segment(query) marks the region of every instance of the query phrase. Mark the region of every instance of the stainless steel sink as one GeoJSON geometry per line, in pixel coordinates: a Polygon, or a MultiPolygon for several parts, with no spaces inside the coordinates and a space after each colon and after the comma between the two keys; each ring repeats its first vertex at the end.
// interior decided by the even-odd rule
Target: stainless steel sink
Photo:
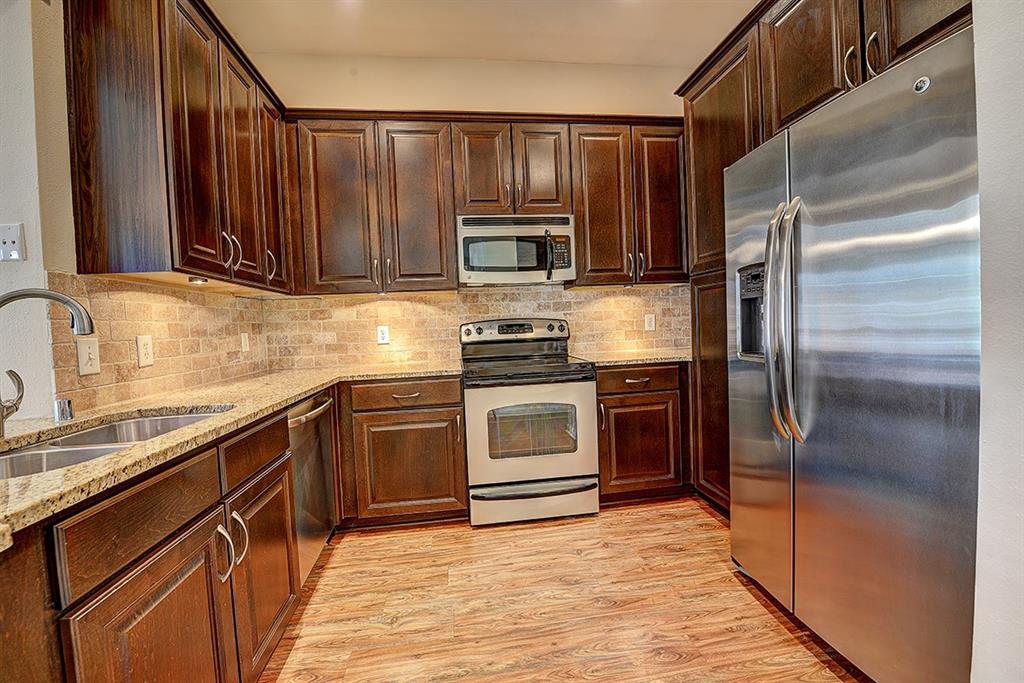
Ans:
{"type": "Polygon", "coordinates": [[[214,413],[146,417],[124,420],[86,430],[50,441],[48,445],[60,447],[107,444],[129,444],[151,439],[211,417],[214,413]]]}
{"type": "Polygon", "coordinates": [[[127,446],[114,445],[72,448],[59,448],[42,445],[14,452],[0,457],[0,479],[7,479],[54,470],[85,462],[122,449],[127,446]]]}

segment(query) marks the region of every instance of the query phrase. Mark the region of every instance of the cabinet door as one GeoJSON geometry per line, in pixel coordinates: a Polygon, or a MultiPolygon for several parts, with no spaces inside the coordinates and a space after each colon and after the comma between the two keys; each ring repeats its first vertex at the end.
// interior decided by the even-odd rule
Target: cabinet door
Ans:
{"type": "Polygon", "coordinates": [[[103,681],[116,682],[176,683],[180,681],[239,681],[230,583],[227,576],[231,554],[227,551],[222,509],[218,507],[194,525],[148,556],[135,569],[61,619],[69,680],[83,682],[103,681]]]}
{"type": "Polygon", "coordinates": [[[891,66],[909,57],[969,23],[971,16],[971,0],[863,0],[864,30],[864,52],[868,75],[881,72],[891,66]]]}
{"type": "Polygon", "coordinates": [[[236,564],[232,578],[239,661],[242,681],[256,681],[272,654],[298,601],[299,585],[291,458],[286,457],[270,470],[227,500],[225,506],[237,554],[236,564]]]}
{"type": "Polygon", "coordinates": [[[443,122],[378,122],[378,135],[381,158],[380,169],[380,182],[382,190],[382,228],[385,288],[389,291],[434,290],[453,289],[457,288],[456,245],[453,204],[451,143],[450,124],[443,122]]]}
{"type": "Polygon", "coordinates": [[[633,199],[630,131],[629,126],[573,125],[571,129],[571,147],[576,234],[577,285],[633,283],[636,271],[633,219],[633,199]]]}
{"type": "Polygon", "coordinates": [[[258,92],[253,78],[226,44],[221,43],[220,58],[220,73],[226,207],[227,231],[234,243],[233,278],[255,284],[265,284],[264,262],[265,254],[259,180],[259,155],[258,92]]]}
{"type": "Polygon", "coordinates": [[[682,487],[681,437],[679,392],[666,391],[599,397],[600,433],[599,443],[601,496],[624,493],[644,494],[682,487]]]}
{"type": "Polygon", "coordinates": [[[512,125],[513,151],[515,170],[514,205],[515,213],[528,214],[567,214],[571,212],[570,168],[569,155],[569,126],[564,124],[518,123],[512,125]]]}
{"type": "Polygon", "coordinates": [[[682,128],[637,126],[632,128],[634,201],[636,212],[637,257],[638,282],[676,282],[685,281],[687,270],[685,230],[684,159],[684,132],[682,128]]]}
{"type": "Polygon", "coordinates": [[[220,162],[221,128],[219,79],[219,41],[213,28],[188,0],[167,0],[165,15],[165,98],[168,144],[172,174],[173,225],[172,240],[175,264],[184,271],[223,277],[229,276],[229,244],[222,204],[222,170],[220,162]]]}
{"type": "Polygon", "coordinates": [[[753,29],[722,57],[718,66],[684,94],[684,116],[686,163],[688,176],[687,191],[688,246],[690,274],[725,268],[724,213],[724,170],[759,144],[761,133],[761,114],[757,31],[753,29]]]}
{"type": "Polygon", "coordinates": [[[380,412],[356,414],[353,419],[358,513],[360,518],[373,518],[426,513],[467,511],[466,470],[461,407],[425,410],[380,412]]]}
{"type": "Polygon", "coordinates": [[[762,80],[763,84],[765,137],[769,138],[811,111],[859,84],[861,80],[859,0],[780,0],[759,23],[762,80]]]}
{"type": "Polygon", "coordinates": [[[452,124],[455,204],[455,214],[512,214],[512,184],[513,180],[512,161],[511,128],[508,123],[486,123],[458,122],[452,124]]]}
{"type": "Polygon", "coordinates": [[[264,93],[260,92],[259,103],[259,140],[262,211],[262,219],[266,250],[264,266],[267,286],[286,292],[290,290],[291,276],[289,243],[284,215],[282,180],[284,176],[282,161],[283,144],[281,114],[264,93]]]}
{"type": "Polygon", "coordinates": [[[691,295],[693,350],[691,391],[692,421],[691,430],[694,484],[698,490],[727,509],[729,501],[729,455],[726,290],[723,272],[701,275],[691,281],[691,295]]]}
{"type": "Polygon", "coordinates": [[[381,290],[380,235],[377,176],[377,156],[373,121],[308,121],[299,121],[303,244],[305,255],[305,290],[310,293],[376,292],[381,290]]]}

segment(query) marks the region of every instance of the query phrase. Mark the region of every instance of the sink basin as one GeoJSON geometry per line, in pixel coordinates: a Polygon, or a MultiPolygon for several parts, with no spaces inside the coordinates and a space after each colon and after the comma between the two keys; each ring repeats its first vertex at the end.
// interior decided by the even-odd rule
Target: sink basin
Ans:
{"type": "Polygon", "coordinates": [[[59,447],[117,444],[129,444],[151,439],[210,417],[215,413],[202,413],[167,416],[158,416],[129,419],[104,425],[52,440],[48,445],[59,447]]]}
{"type": "Polygon", "coordinates": [[[47,446],[37,446],[0,456],[0,479],[7,479],[49,471],[81,463],[124,449],[125,445],[100,446],[73,448],[58,448],[47,446]]]}

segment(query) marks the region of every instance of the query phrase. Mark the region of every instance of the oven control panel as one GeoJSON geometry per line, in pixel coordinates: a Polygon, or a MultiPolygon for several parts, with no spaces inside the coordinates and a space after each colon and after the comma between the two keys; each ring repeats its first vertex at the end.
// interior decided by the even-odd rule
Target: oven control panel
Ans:
{"type": "Polygon", "coordinates": [[[460,326],[460,339],[463,344],[492,341],[517,340],[526,340],[567,339],[570,334],[567,321],[560,319],[504,319],[502,320],[491,320],[466,323],[460,326]]]}

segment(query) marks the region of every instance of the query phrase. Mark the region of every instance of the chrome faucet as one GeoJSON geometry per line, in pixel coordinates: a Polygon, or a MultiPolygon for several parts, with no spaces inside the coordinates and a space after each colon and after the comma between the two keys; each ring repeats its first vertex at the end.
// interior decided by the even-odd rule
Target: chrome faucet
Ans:
{"type": "MultiPolygon", "coordinates": [[[[87,335],[92,334],[94,330],[93,321],[89,313],[82,304],[73,298],[61,293],[39,288],[27,288],[9,292],[4,294],[0,294],[0,308],[19,300],[28,299],[40,299],[52,301],[63,305],[70,311],[72,332],[76,335],[87,335]]],[[[7,400],[0,399],[0,438],[4,438],[4,425],[7,419],[19,410],[24,396],[24,384],[21,377],[12,369],[5,372],[14,384],[16,392],[15,398],[7,400]]]]}

